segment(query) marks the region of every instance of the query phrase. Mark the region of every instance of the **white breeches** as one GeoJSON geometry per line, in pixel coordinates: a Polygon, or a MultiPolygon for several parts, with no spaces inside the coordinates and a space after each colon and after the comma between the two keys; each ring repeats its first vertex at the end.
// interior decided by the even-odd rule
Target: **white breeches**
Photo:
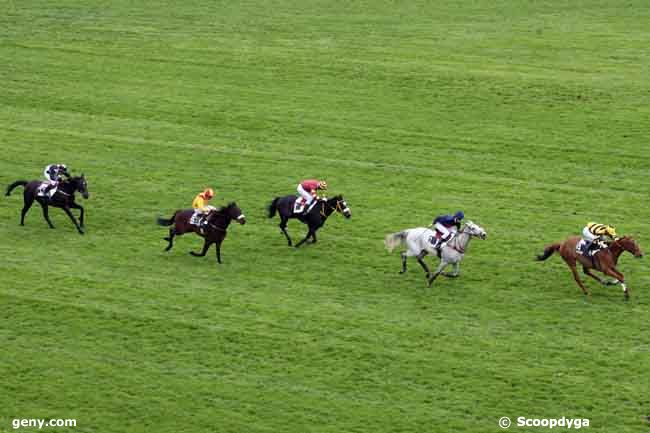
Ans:
{"type": "Polygon", "coordinates": [[[311,204],[314,198],[311,193],[305,190],[302,186],[303,185],[298,185],[297,190],[301,197],[306,201],[307,205],[311,204]]]}
{"type": "Polygon", "coordinates": [[[456,231],[455,227],[451,228],[451,229],[446,227],[442,224],[440,223],[436,223],[435,225],[435,229],[439,232],[440,232],[442,236],[442,240],[444,240],[448,239],[451,234],[452,233],[456,232],[456,231]]]}

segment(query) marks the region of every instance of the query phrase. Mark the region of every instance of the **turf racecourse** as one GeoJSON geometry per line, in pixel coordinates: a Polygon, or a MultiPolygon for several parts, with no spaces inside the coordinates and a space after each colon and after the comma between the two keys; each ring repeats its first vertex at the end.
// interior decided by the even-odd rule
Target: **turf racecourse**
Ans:
{"type": "MultiPolygon", "coordinates": [[[[586,301],[557,256],[542,264],[531,260],[545,245],[576,232],[589,220],[610,222],[649,249],[650,67],[650,5],[644,1],[512,1],[348,2],[312,1],[228,2],[32,1],[0,1],[0,183],[39,177],[46,163],[63,161],[89,178],[86,237],[79,236],[60,209],[50,213],[57,230],[49,230],[36,207],[19,228],[20,191],[0,200],[0,431],[12,431],[13,418],[76,418],[77,428],[41,431],[108,432],[497,432],[499,417],[589,418],[589,432],[640,432],[649,429],[650,275],[646,262],[623,256],[620,265],[632,291],[627,304],[619,288],[605,288],[588,281],[594,297],[586,301]],[[441,279],[429,290],[415,261],[404,276],[399,276],[399,254],[388,255],[381,244],[384,234],[429,223],[433,215],[459,209],[488,231],[488,240],[472,242],[458,280],[441,279]],[[292,193],[300,177],[325,177],[334,193],[343,193],[354,211],[350,221],[334,216],[319,234],[319,244],[291,250],[264,208],[272,197],[292,193]],[[223,245],[221,267],[211,253],[201,260],[186,254],[202,245],[198,237],[180,237],[173,251],[163,254],[165,229],[155,225],[155,217],[189,205],[194,194],[207,184],[215,188],[219,205],[236,199],[250,223],[233,227],[223,245]]],[[[297,241],[306,228],[293,221],[288,228],[297,241]]],[[[512,426],[511,431],[548,431],[512,426]]]]}

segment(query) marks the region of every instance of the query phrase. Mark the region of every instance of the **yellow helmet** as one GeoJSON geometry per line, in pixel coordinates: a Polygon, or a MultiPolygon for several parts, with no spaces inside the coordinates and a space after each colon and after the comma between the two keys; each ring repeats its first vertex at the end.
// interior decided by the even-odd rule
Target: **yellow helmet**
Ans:
{"type": "Polygon", "coordinates": [[[319,184],[321,189],[326,191],[328,186],[326,181],[320,181],[319,184]]]}

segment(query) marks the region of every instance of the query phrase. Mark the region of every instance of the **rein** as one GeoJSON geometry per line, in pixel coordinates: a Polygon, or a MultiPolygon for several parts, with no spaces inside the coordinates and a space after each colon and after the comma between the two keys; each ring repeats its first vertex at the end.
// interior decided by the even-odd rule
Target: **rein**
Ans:
{"type": "MultiPolygon", "coordinates": [[[[324,211],[326,203],[330,208],[331,206],[327,201],[323,201],[321,206],[320,215],[325,218],[329,217],[328,216],[324,211]]],[[[342,209],[340,200],[336,200],[336,206],[333,207],[333,209],[340,213],[343,213],[344,209],[342,209]]]]}

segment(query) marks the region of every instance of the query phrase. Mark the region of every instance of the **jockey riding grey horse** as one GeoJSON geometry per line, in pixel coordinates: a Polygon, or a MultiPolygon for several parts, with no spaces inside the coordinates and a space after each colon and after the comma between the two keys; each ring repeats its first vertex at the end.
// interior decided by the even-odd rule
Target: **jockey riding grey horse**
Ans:
{"type": "Polygon", "coordinates": [[[484,229],[469,220],[453,238],[441,246],[439,253],[440,264],[432,274],[423,259],[427,254],[439,254],[432,246],[435,241],[435,234],[433,230],[424,227],[409,229],[400,232],[387,235],[384,241],[386,247],[390,253],[398,246],[407,245],[407,250],[401,253],[402,263],[402,269],[400,273],[406,272],[406,262],[408,257],[414,256],[425,271],[429,287],[440,274],[450,277],[458,277],[460,272],[459,265],[463,258],[472,237],[477,237],[484,240],[487,235],[484,229]],[[453,265],[453,273],[442,273],[449,264],[453,265]]]}

